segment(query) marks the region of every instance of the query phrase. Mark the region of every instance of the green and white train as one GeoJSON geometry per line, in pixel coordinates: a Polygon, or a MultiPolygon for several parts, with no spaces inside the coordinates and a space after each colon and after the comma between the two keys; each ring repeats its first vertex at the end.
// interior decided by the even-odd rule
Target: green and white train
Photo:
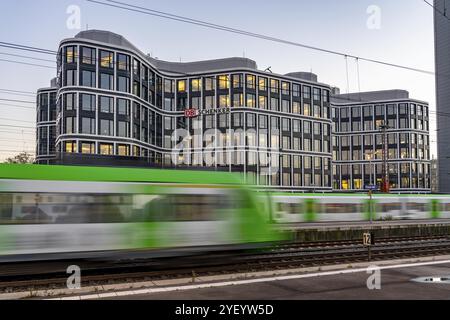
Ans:
{"type": "Polygon", "coordinates": [[[372,201],[364,194],[308,194],[258,193],[243,184],[238,174],[207,171],[69,166],[14,165],[0,164],[0,261],[17,261],[27,259],[51,259],[107,256],[125,253],[130,254],[150,253],[153,257],[159,254],[186,254],[259,247],[265,244],[287,239],[277,228],[277,224],[334,221],[355,221],[387,219],[419,219],[450,218],[450,195],[374,195],[372,201]]]}
{"type": "Polygon", "coordinates": [[[220,172],[68,166],[12,165],[2,164],[0,168],[0,261],[14,261],[24,259],[44,259],[80,257],[93,257],[122,252],[159,252],[170,249],[184,249],[176,251],[186,253],[251,247],[279,240],[280,234],[272,230],[254,193],[241,183],[238,176],[220,172]]]}

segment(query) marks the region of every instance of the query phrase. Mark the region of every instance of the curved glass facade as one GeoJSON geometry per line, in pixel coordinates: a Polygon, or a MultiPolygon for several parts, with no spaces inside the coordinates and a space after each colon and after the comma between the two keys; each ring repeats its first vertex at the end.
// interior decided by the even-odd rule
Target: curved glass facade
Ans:
{"type": "Polygon", "coordinates": [[[150,165],[167,166],[212,167],[221,170],[243,172],[250,181],[259,186],[304,190],[331,190],[331,124],[330,87],[317,82],[259,71],[251,60],[236,58],[179,64],[159,61],[146,56],[130,45],[125,46],[78,37],[61,41],[58,57],[58,115],[56,141],[57,154],[81,154],[87,158],[93,155],[117,159],[126,157],[143,160],[150,165]]]}

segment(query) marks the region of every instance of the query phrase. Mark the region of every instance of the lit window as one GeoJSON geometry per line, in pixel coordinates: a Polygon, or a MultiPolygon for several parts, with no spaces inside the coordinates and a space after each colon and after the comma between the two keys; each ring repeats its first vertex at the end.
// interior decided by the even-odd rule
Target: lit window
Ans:
{"type": "Polygon", "coordinates": [[[185,92],[186,90],[186,80],[179,80],[177,84],[178,86],[178,92],[185,92]]]}
{"type": "Polygon", "coordinates": [[[99,150],[101,155],[112,155],[113,153],[113,145],[111,144],[100,144],[99,150]]]}
{"type": "Polygon", "coordinates": [[[68,153],[72,153],[76,152],[76,142],[72,141],[69,141],[65,142],[65,152],[68,153]]]}
{"type": "Polygon", "coordinates": [[[129,71],[130,63],[130,57],[127,55],[121,54],[117,54],[117,58],[118,70],[120,70],[129,71]]]}
{"type": "Polygon", "coordinates": [[[287,82],[282,82],[282,94],[285,95],[290,95],[290,84],[287,82]]]}
{"type": "Polygon", "coordinates": [[[95,147],[95,143],[86,142],[82,142],[81,145],[81,152],[84,154],[91,154],[95,153],[94,149],[95,147]]]}
{"type": "Polygon", "coordinates": [[[259,77],[259,90],[262,91],[266,91],[267,89],[267,78],[259,77]]]}
{"type": "Polygon", "coordinates": [[[246,84],[247,88],[254,89],[256,89],[256,76],[247,74],[246,77],[246,84]]]}
{"type": "Polygon", "coordinates": [[[248,107],[255,108],[256,106],[256,98],[254,94],[247,94],[246,101],[247,108],[248,107]]]}
{"type": "Polygon", "coordinates": [[[117,147],[117,152],[119,156],[129,156],[130,152],[130,147],[129,145],[125,145],[119,144],[117,147]]]}
{"type": "Polygon", "coordinates": [[[95,55],[95,49],[86,47],[82,47],[82,63],[85,64],[94,65],[95,63],[96,56],[95,55]]]}
{"type": "Polygon", "coordinates": [[[270,79],[270,88],[272,93],[278,93],[279,91],[279,81],[274,79],[270,79]]]}
{"type": "Polygon", "coordinates": [[[267,109],[268,108],[267,103],[267,97],[265,96],[260,96],[258,97],[259,101],[259,108],[263,109],[267,109]]]}
{"type": "Polygon", "coordinates": [[[73,46],[69,46],[67,47],[66,48],[66,53],[65,58],[66,56],[66,63],[72,63],[76,62],[76,57],[77,47],[73,46]]]}
{"type": "Polygon", "coordinates": [[[201,80],[199,79],[192,79],[191,82],[191,88],[193,92],[197,92],[201,90],[201,80]]]}
{"type": "Polygon", "coordinates": [[[228,89],[229,87],[229,79],[228,75],[219,75],[218,77],[219,85],[219,89],[228,89]]]}
{"type": "Polygon", "coordinates": [[[219,95],[219,108],[225,108],[230,106],[230,102],[229,95],[219,95]]]}

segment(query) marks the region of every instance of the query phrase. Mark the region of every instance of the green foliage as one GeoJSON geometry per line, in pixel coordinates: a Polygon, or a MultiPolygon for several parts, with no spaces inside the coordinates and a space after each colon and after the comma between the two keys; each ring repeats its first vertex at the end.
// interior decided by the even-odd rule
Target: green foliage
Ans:
{"type": "Polygon", "coordinates": [[[29,153],[25,152],[21,152],[13,157],[7,158],[5,161],[5,163],[14,164],[30,164],[34,162],[34,157],[29,153]]]}

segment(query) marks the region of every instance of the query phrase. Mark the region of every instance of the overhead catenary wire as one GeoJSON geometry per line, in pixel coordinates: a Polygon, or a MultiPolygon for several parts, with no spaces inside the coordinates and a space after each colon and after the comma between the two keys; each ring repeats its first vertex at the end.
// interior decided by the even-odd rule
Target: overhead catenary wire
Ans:
{"type": "Polygon", "coordinates": [[[30,46],[14,43],[0,41],[0,47],[4,47],[9,48],[20,50],[33,52],[45,54],[55,55],[58,53],[57,52],[53,50],[35,47],[34,46],[30,46]]]}
{"type": "Polygon", "coordinates": [[[30,56],[14,54],[2,52],[0,52],[0,55],[4,55],[14,57],[29,59],[39,61],[49,62],[54,63],[55,61],[53,60],[38,58],[30,56]]]}
{"type": "Polygon", "coordinates": [[[111,0],[104,0],[108,2],[103,2],[95,0],[85,0],[89,2],[101,5],[144,14],[191,24],[223,31],[234,33],[266,40],[295,46],[330,54],[337,55],[344,57],[357,58],[364,61],[408,70],[427,74],[434,75],[435,73],[431,71],[402,65],[380,60],[358,56],[333,50],[322,48],[301,43],[256,33],[212,23],[200,20],[177,15],[148,8],[133,5],[123,2],[111,0]]]}
{"type": "Polygon", "coordinates": [[[31,66],[47,68],[52,69],[56,69],[56,67],[52,66],[43,65],[39,64],[30,63],[19,61],[7,59],[0,59],[0,61],[5,62],[19,64],[31,66]]]}

